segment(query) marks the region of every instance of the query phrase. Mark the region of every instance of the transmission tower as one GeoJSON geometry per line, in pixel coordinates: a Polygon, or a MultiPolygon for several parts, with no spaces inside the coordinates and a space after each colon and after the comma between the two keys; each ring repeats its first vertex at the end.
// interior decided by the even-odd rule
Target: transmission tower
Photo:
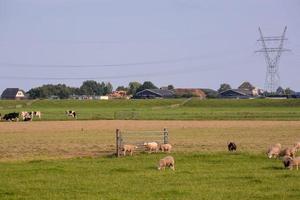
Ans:
{"type": "Polygon", "coordinates": [[[265,91],[272,93],[275,93],[277,89],[280,85],[279,66],[278,67],[279,62],[282,52],[287,51],[291,51],[283,48],[284,41],[288,39],[285,36],[287,28],[286,25],[281,36],[278,36],[264,37],[260,28],[260,26],[258,30],[259,30],[260,37],[257,41],[261,42],[262,47],[263,48],[255,52],[259,52],[264,53],[265,59],[267,65],[267,69],[265,81],[265,91]],[[268,47],[268,45],[272,45],[272,47],[268,47]]]}

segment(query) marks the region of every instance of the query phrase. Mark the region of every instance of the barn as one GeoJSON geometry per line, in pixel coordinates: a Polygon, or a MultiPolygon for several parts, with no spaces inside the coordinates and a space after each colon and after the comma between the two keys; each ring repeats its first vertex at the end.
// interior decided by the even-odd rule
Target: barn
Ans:
{"type": "Polygon", "coordinates": [[[219,97],[222,98],[241,99],[247,99],[252,97],[252,91],[243,90],[237,89],[230,89],[225,91],[224,91],[219,94],[219,97]]]}
{"type": "Polygon", "coordinates": [[[18,88],[6,88],[3,92],[1,96],[1,99],[6,99],[17,100],[26,99],[26,96],[24,91],[18,88]]]}
{"type": "Polygon", "coordinates": [[[136,93],[134,97],[136,99],[147,99],[164,98],[173,98],[175,96],[174,92],[170,90],[160,89],[146,89],[142,91],[136,93]]]}

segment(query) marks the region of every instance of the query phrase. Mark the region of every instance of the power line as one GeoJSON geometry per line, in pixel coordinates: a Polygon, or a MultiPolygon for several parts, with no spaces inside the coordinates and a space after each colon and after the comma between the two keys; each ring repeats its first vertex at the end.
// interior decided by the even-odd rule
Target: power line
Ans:
{"type": "Polygon", "coordinates": [[[62,67],[69,68],[74,68],[91,67],[98,68],[113,67],[132,66],[152,65],[159,64],[163,64],[176,63],[190,61],[199,60],[204,58],[202,57],[184,57],[180,58],[171,59],[161,60],[147,61],[139,62],[120,63],[112,64],[93,64],[73,65],[68,65],[58,64],[60,65],[54,64],[30,64],[14,63],[4,62],[0,62],[0,65],[3,65],[17,67],[21,67],[40,68],[64,68],[62,67]]]}
{"type": "MultiPolygon", "coordinates": [[[[170,71],[164,71],[148,73],[141,73],[124,75],[112,76],[91,77],[41,77],[17,76],[0,76],[0,79],[5,79],[5,80],[9,79],[24,80],[99,80],[103,79],[106,80],[108,79],[113,80],[127,78],[147,77],[153,77],[168,76],[172,75],[185,74],[194,73],[195,71],[199,71],[199,68],[196,68],[192,69],[182,69],[170,71]]],[[[201,71],[206,71],[220,69],[216,67],[209,67],[207,68],[202,68],[201,71]]]]}

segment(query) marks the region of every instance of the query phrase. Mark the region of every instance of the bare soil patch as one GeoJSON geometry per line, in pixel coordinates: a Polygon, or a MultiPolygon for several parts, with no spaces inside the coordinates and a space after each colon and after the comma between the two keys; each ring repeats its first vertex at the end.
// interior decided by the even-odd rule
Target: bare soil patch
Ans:
{"type": "Polygon", "coordinates": [[[142,121],[120,120],[102,120],[96,121],[92,121],[53,121],[31,122],[14,122],[0,123],[0,161],[66,158],[88,156],[99,156],[113,153],[115,148],[115,132],[116,128],[123,130],[161,130],[164,128],[168,128],[170,135],[170,141],[174,146],[174,151],[182,151],[186,152],[195,151],[226,151],[226,146],[228,141],[236,141],[239,151],[245,151],[262,153],[273,143],[281,143],[285,146],[290,146],[297,141],[300,141],[300,121],[142,121]]]}

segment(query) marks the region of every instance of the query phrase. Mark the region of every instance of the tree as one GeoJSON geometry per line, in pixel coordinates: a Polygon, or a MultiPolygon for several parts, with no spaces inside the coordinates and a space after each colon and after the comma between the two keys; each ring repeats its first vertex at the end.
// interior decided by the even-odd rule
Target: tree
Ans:
{"type": "Polygon", "coordinates": [[[124,86],[118,86],[116,90],[117,91],[128,91],[128,88],[124,86]]]}
{"type": "Polygon", "coordinates": [[[130,82],[128,88],[128,94],[135,95],[135,94],[137,90],[141,85],[141,83],[137,82],[130,82]]]}
{"type": "Polygon", "coordinates": [[[174,90],[174,86],[173,85],[169,85],[167,86],[168,90],[174,90]]]}
{"type": "Polygon", "coordinates": [[[82,95],[99,95],[104,92],[101,91],[101,87],[96,81],[92,80],[86,80],[88,81],[84,81],[81,86],[80,89],[82,95]]]}
{"type": "Polygon", "coordinates": [[[111,94],[113,90],[113,87],[111,83],[109,82],[107,83],[105,83],[104,90],[104,94],[103,92],[104,95],[111,94]]]}
{"type": "Polygon", "coordinates": [[[48,98],[52,96],[57,96],[61,99],[65,99],[70,97],[69,96],[75,93],[77,89],[69,87],[64,84],[59,84],[55,85],[49,84],[48,85],[44,85],[40,87],[30,89],[27,93],[28,93],[30,98],[34,99],[39,98],[48,98]]]}
{"type": "Polygon", "coordinates": [[[224,92],[225,91],[231,89],[231,86],[229,84],[225,83],[224,83],[222,85],[221,83],[219,90],[218,88],[218,93],[224,92]]]}
{"type": "Polygon", "coordinates": [[[93,80],[86,80],[88,81],[84,81],[80,88],[80,94],[83,95],[99,95],[97,96],[106,95],[112,93],[113,88],[112,84],[108,82],[109,83],[105,83],[103,82],[99,83],[93,80]]]}
{"type": "Polygon", "coordinates": [[[159,89],[150,81],[146,81],[142,84],[144,85],[142,85],[138,88],[136,92],[138,92],[142,91],[146,89],[159,89]]]}
{"type": "Polygon", "coordinates": [[[285,91],[284,91],[286,95],[294,95],[295,93],[296,92],[289,88],[286,88],[285,91]]]}

